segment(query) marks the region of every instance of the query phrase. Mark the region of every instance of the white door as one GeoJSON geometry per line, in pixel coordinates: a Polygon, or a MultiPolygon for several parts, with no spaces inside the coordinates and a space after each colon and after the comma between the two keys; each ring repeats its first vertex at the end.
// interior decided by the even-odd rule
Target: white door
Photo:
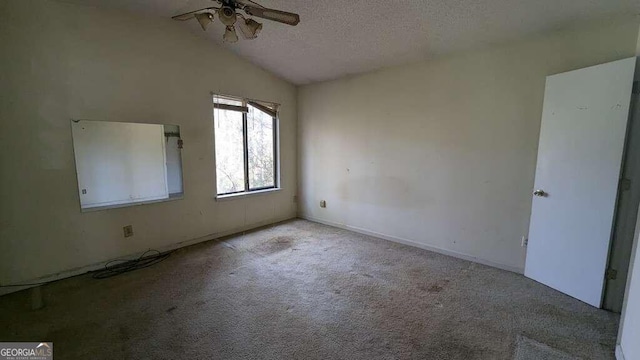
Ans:
{"type": "Polygon", "coordinates": [[[525,271],[526,276],[594,306],[601,307],[609,247],[625,140],[636,58],[630,58],[609,63],[547,77],[544,99],[525,271]]]}

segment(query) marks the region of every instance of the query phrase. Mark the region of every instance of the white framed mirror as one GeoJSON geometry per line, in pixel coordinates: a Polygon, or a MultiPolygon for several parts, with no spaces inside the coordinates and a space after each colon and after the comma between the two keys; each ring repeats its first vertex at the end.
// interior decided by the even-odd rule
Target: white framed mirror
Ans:
{"type": "Polygon", "coordinates": [[[106,209],[183,198],[183,192],[180,126],[173,125],[84,120],[72,120],[71,124],[80,203],[82,211],[106,209]]]}

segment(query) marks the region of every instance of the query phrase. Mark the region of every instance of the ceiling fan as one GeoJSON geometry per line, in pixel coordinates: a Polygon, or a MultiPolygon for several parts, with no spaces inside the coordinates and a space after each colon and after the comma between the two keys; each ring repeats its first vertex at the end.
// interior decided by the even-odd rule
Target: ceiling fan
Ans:
{"type": "Polygon", "coordinates": [[[300,19],[298,14],[267,8],[250,0],[212,0],[217,2],[220,6],[209,7],[174,16],[171,19],[182,21],[189,20],[195,18],[199,23],[205,32],[207,27],[214,19],[216,13],[220,20],[226,27],[225,33],[223,36],[223,41],[233,43],[238,41],[238,37],[234,26],[238,25],[244,38],[247,39],[255,39],[262,28],[262,24],[238,12],[240,9],[247,15],[274,21],[294,26],[298,24],[300,19]]]}

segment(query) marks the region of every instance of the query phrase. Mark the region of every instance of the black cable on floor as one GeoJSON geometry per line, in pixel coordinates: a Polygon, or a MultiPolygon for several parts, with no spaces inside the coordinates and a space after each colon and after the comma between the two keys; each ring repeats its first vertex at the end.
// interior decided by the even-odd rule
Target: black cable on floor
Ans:
{"type": "MultiPolygon", "coordinates": [[[[141,256],[136,259],[129,260],[121,259],[112,260],[106,263],[104,269],[92,271],[92,277],[96,279],[102,279],[139,269],[151,266],[166,259],[174,251],[169,251],[161,253],[157,250],[151,249],[144,252],[141,256]],[[150,253],[154,253],[153,255],[145,256],[150,253]]],[[[4,285],[0,285],[0,288],[9,287],[40,286],[55,281],[59,281],[59,279],[35,283],[12,284],[4,285]]]]}
{"type": "Polygon", "coordinates": [[[152,250],[152,249],[144,252],[141,256],[136,259],[128,260],[122,259],[118,259],[107,262],[104,269],[93,271],[92,277],[95,279],[103,279],[139,269],[151,266],[165,260],[165,259],[169,257],[172,251],[161,253],[157,250],[152,250]],[[150,253],[155,253],[152,255],[146,255],[150,253]]]}

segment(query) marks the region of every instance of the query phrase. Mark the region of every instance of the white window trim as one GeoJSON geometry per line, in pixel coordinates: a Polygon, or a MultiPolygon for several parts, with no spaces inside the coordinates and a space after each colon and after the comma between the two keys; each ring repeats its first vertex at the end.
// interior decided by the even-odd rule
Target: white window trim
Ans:
{"type": "Polygon", "coordinates": [[[216,201],[227,201],[242,198],[248,197],[256,195],[266,195],[271,193],[278,192],[283,189],[279,187],[274,187],[276,188],[271,188],[259,190],[255,190],[246,192],[233,193],[231,194],[217,195],[214,197],[216,201]]]}

